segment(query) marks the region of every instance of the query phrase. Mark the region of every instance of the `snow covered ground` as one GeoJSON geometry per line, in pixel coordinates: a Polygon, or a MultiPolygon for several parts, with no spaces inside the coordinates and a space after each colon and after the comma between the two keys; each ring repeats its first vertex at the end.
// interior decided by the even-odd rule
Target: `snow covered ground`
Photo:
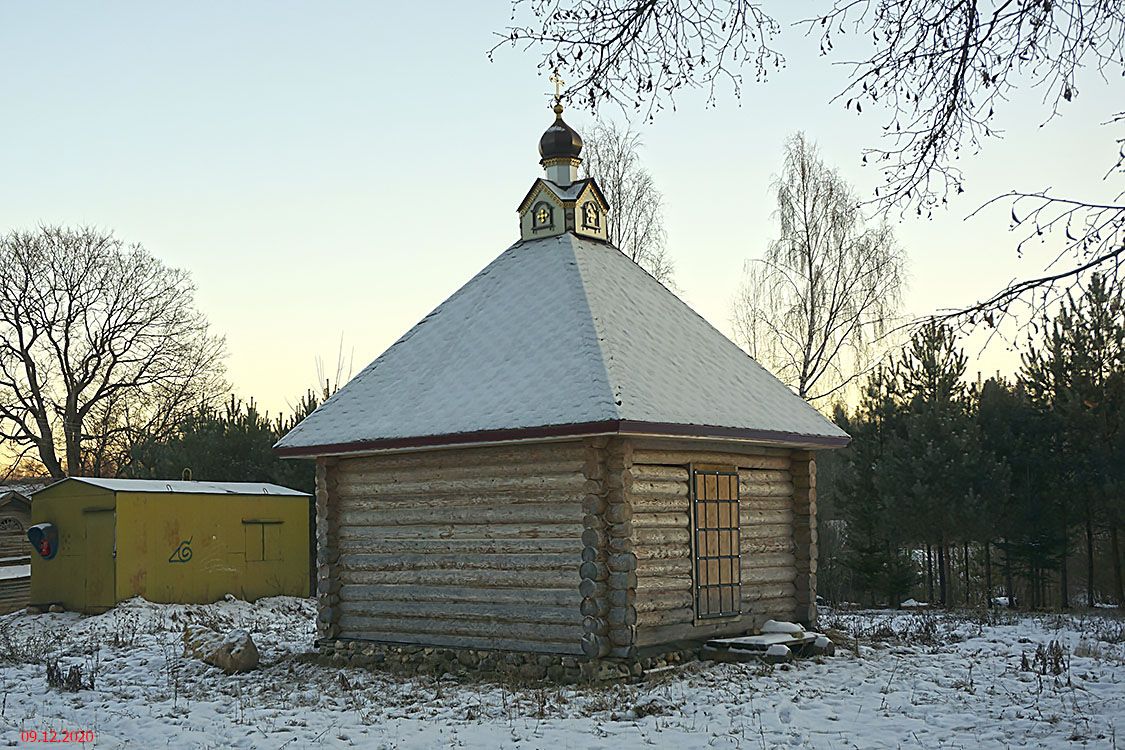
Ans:
{"type": "Polygon", "coordinates": [[[20,730],[94,730],[96,747],[255,748],[355,747],[386,748],[596,748],[665,747],[688,748],[908,748],[1125,747],[1115,734],[1125,721],[1125,620],[1111,611],[1063,617],[1000,614],[977,618],[933,611],[828,613],[822,623],[858,639],[859,656],[842,649],[836,657],[777,667],[739,664],[698,664],[649,683],[599,689],[467,684],[448,679],[394,677],[358,669],[322,667],[311,658],[313,602],[279,597],[256,603],[223,602],[213,605],[155,605],[135,599],[104,615],[83,618],[71,613],[0,617],[0,745],[32,746],[20,740],[20,730]],[[264,661],[257,672],[232,676],[181,655],[180,631],[187,622],[251,630],[264,661]],[[46,687],[44,659],[52,655],[95,672],[94,689],[68,693],[46,687]]]}

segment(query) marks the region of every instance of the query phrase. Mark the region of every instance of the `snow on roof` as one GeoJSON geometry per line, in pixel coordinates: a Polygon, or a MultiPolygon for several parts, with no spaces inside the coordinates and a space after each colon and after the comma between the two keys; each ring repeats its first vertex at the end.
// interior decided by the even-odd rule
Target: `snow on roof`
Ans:
{"type": "Polygon", "coordinates": [[[32,480],[30,481],[19,481],[0,484],[0,497],[10,492],[16,492],[26,497],[50,484],[46,481],[32,480]]]}
{"type": "Polygon", "coordinates": [[[126,479],[84,477],[70,477],[68,481],[78,481],[115,492],[173,493],[180,494],[221,494],[294,496],[307,497],[309,494],[274,484],[266,483],[188,481],[174,480],[126,479]]]}
{"type": "Polygon", "coordinates": [[[530,200],[537,194],[537,189],[541,186],[545,187],[562,201],[574,201],[580,196],[587,186],[591,187],[599,199],[605,204],[604,196],[595,179],[588,177],[577,180],[566,186],[561,186],[548,179],[540,177],[535,180],[525,196],[521,201],[517,210],[522,212],[528,205],[530,200]]]}
{"type": "Polygon", "coordinates": [[[654,427],[691,426],[693,435],[739,436],[787,444],[844,445],[847,435],[789,389],[634,262],[608,244],[568,234],[514,244],[395,343],[275,446],[288,455],[313,455],[324,448],[363,450],[363,444],[468,433],[595,423],[636,423],[633,432],[682,434],[654,427]]]}

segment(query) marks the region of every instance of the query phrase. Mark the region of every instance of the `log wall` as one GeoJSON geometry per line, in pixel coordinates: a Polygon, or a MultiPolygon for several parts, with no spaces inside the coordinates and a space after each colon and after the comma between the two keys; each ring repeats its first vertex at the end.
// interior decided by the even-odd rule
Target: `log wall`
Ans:
{"type": "MultiPolygon", "coordinates": [[[[604,450],[586,441],[460,449],[331,460],[318,465],[319,590],[320,636],[456,647],[581,654],[584,623],[579,585],[583,558],[584,505],[599,511],[611,488],[606,479],[604,450]]],[[[607,593],[610,559],[587,555],[599,593],[607,593]]],[[[595,618],[605,618],[606,627],[593,628],[608,638],[609,604],[603,613],[599,603],[595,618]]]]}
{"type": "MultiPolygon", "coordinates": [[[[745,447],[730,444],[707,447],[674,441],[637,441],[633,443],[630,493],[636,575],[636,647],[646,647],[678,640],[744,633],[771,618],[789,620],[799,616],[799,556],[796,529],[794,465],[808,475],[812,454],[800,453],[802,464],[795,464],[791,450],[745,447]],[[689,480],[689,464],[735,465],[739,471],[742,617],[695,621],[689,480]]],[[[802,586],[809,587],[806,574],[802,586]]]]}
{"type": "Polygon", "coordinates": [[[804,451],[795,451],[792,456],[792,472],[794,484],[794,537],[796,545],[797,589],[797,608],[795,619],[800,622],[811,625],[817,620],[816,598],[818,541],[816,514],[816,474],[815,453],[804,451]]]}

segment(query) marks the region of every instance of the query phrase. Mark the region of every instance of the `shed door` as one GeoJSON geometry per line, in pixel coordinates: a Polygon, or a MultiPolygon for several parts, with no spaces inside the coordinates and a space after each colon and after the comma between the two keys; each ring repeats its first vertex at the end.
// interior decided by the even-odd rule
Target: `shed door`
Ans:
{"type": "Polygon", "coordinates": [[[83,512],[85,527],[85,611],[90,612],[106,611],[115,605],[115,574],[114,557],[115,535],[115,514],[113,510],[98,510],[83,512]]]}

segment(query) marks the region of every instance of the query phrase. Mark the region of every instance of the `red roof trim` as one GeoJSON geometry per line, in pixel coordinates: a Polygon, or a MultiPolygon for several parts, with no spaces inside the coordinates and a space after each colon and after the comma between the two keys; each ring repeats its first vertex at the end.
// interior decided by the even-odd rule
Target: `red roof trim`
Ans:
{"type": "Polygon", "coordinates": [[[523,428],[486,430],[462,433],[404,438],[396,438],[305,446],[274,448],[276,454],[284,458],[307,457],[414,448],[438,447],[535,439],[575,437],[602,434],[640,434],[645,435],[747,440],[751,441],[819,448],[839,448],[847,445],[851,438],[817,435],[802,435],[797,433],[712,426],[618,420],[523,428]]]}

